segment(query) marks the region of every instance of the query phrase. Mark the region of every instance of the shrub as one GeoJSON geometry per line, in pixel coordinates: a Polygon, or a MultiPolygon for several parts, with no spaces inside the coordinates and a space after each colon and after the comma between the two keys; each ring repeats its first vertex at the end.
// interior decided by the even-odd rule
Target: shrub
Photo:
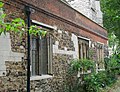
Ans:
{"type": "Polygon", "coordinates": [[[94,62],[92,60],[84,59],[75,59],[77,60],[72,60],[70,64],[70,71],[74,72],[78,71],[82,71],[86,72],[86,71],[91,69],[92,71],[94,68],[94,62]]]}
{"type": "Polygon", "coordinates": [[[112,76],[114,75],[110,73],[109,75],[106,71],[101,71],[97,73],[93,73],[89,75],[88,75],[84,78],[84,82],[86,90],[86,92],[99,92],[100,90],[100,88],[105,88],[105,87],[110,85],[114,83],[116,80],[114,76],[112,76]]]}

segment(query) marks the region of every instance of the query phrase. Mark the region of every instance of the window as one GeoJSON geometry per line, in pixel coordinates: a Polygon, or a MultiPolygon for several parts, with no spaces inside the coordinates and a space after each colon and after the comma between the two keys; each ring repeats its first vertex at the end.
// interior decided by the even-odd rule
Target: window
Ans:
{"type": "Polygon", "coordinates": [[[78,42],[79,52],[79,59],[84,59],[88,58],[88,53],[89,45],[89,41],[84,39],[78,38],[78,42]]]}
{"type": "Polygon", "coordinates": [[[97,52],[97,59],[98,57],[97,62],[98,69],[104,69],[104,63],[103,65],[104,61],[104,54],[103,45],[98,43],[97,52]]]}
{"type": "Polygon", "coordinates": [[[47,34],[49,35],[47,35],[44,37],[39,36],[35,37],[31,37],[31,56],[32,54],[31,59],[32,57],[31,62],[31,68],[32,66],[31,74],[32,76],[37,75],[52,74],[52,40],[51,35],[47,34]]]}

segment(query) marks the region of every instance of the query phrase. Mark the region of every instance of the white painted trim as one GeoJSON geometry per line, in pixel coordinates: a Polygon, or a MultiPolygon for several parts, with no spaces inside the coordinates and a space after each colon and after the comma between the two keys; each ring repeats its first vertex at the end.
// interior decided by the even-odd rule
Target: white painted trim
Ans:
{"type": "Polygon", "coordinates": [[[90,39],[89,38],[81,37],[83,36],[78,36],[78,38],[85,40],[87,40],[89,44],[89,48],[91,44],[90,42],[90,39]]]}
{"type": "Polygon", "coordinates": [[[78,38],[82,38],[81,39],[90,41],[90,39],[80,36],[78,36],[78,38]]]}
{"type": "Polygon", "coordinates": [[[53,50],[53,53],[60,54],[74,55],[75,53],[75,51],[69,51],[61,50],[57,49],[59,50],[53,50]]]}
{"type": "Polygon", "coordinates": [[[105,71],[105,69],[98,69],[98,71],[105,71]]]}
{"type": "Polygon", "coordinates": [[[69,51],[63,50],[59,50],[57,45],[53,45],[53,54],[64,54],[69,55],[73,55],[73,58],[77,58],[77,53],[76,52],[78,51],[69,51]]]}
{"type": "Polygon", "coordinates": [[[45,24],[41,22],[35,21],[37,20],[32,20],[32,22],[39,25],[44,26],[51,29],[56,30],[57,30],[57,27],[46,24],[45,24]]]}
{"type": "Polygon", "coordinates": [[[31,76],[30,78],[31,82],[33,80],[40,80],[44,79],[53,78],[53,76],[49,75],[43,75],[39,76],[31,76]]]}
{"type": "Polygon", "coordinates": [[[105,44],[97,41],[97,43],[102,44],[100,45],[104,45],[105,44]]]}

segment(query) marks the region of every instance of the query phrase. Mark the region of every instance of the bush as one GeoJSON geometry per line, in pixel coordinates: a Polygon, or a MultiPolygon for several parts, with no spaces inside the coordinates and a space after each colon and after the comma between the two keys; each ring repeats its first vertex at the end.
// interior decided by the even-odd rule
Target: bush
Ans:
{"type": "Polygon", "coordinates": [[[84,59],[75,59],[77,60],[72,60],[70,64],[70,70],[68,71],[73,71],[70,73],[78,71],[76,72],[81,71],[87,72],[86,71],[91,69],[92,71],[94,68],[94,62],[92,60],[84,59]]]}
{"type": "Polygon", "coordinates": [[[99,86],[98,79],[95,73],[91,74],[85,77],[84,80],[85,91],[88,92],[99,92],[99,86]]]}
{"type": "Polygon", "coordinates": [[[116,80],[116,79],[112,73],[109,73],[109,74],[105,71],[99,71],[101,72],[91,74],[86,76],[84,79],[84,83],[86,87],[84,88],[86,88],[86,92],[99,92],[100,90],[100,88],[105,88],[105,87],[110,85],[114,83],[116,80]]]}
{"type": "MultiPolygon", "coordinates": [[[[105,58],[105,69],[106,69],[105,71],[101,71],[97,73],[94,72],[96,71],[94,71],[90,74],[85,74],[81,75],[80,79],[78,76],[74,84],[74,86],[72,86],[72,90],[67,92],[100,92],[100,88],[106,88],[104,87],[112,85],[115,81],[116,83],[117,78],[116,75],[120,73],[120,54],[115,54],[109,58],[105,58]]],[[[82,59],[84,60],[73,60],[70,65],[69,72],[70,74],[73,73],[80,71],[80,70],[85,72],[90,69],[93,70],[94,70],[94,67],[95,69],[94,63],[93,61],[86,59],[82,59]]],[[[68,88],[70,87],[66,87],[68,88]]],[[[66,89],[68,90],[70,89],[66,89]]]]}
{"type": "Polygon", "coordinates": [[[118,54],[113,54],[111,57],[107,58],[105,58],[105,67],[107,72],[110,73],[114,74],[115,75],[120,74],[120,52],[119,54],[117,53],[118,54]]]}
{"type": "Polygon", "coordinates": [[[74,75],[76,74],[76,81],[75,79],[74,83],[70,83],[75,85],[68,85],[71,84],[66,82],[64,89],[65,92],[86,92],[85,89],[84,82],[83,82],[81,77],[77,77],[78,70],[80,72],[84,71],[85,72],[88,70],[93,70],[94,68],[94,62],[92,60],[84,59],[75,59],[77,60],[73,60],[71,61],[68,73],[70,77],[69,78],[74,75]]]}

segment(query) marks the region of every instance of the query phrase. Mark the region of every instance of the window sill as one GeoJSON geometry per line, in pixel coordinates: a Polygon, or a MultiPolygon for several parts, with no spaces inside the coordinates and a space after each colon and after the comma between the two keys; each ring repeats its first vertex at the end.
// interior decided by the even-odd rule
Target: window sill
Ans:
{"type": "Polygon", "coordinates": [[[81,74],[90,74],[91,72],[91,70],[89,70],[85,72],[81,72],[81,74]]]}
{"type": "Polygon", "coordinates": [[[105,69],[98,69],[98,71],[105,71],[105,69]]]}
{"type": "Polygon", "coordinates": [[[43,75],[39,76],[35,75],[37,76],[31,76],[30,78],[31,82],[33,80],[40,80],[44,79],[53,78],[53,76],[49,75],[43,75]]]}

